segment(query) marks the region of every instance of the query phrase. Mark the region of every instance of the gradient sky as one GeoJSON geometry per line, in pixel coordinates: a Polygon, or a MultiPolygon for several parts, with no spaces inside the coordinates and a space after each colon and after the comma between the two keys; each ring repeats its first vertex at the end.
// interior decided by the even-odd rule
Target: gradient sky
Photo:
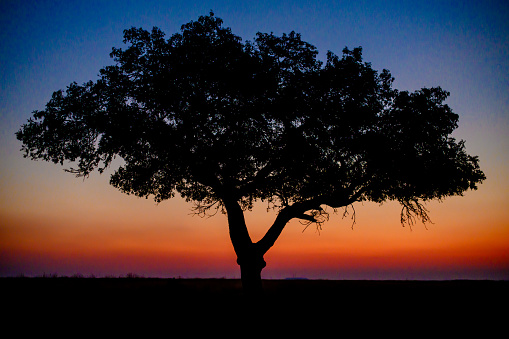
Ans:
{"type": "MultiPolygon", "coordinates": [[[[0,276],[34,276],[43,274],[117,276],[129,273],[158,277],[240,277],[224,214],[205,219],[190,215],[192,206],[177,198],[160,203],[121,194],[108,184],[108,175],[93,174],[87,180],[77,179],[57,165],[23,159],[15,133],[35,109],[42,109],[55,90],[65,88],[72,80],[80,83],[96,79],[99,69],[112,63],[109,54],[112,47],[121,47],[123,30],[132,26],[150,29],[156,25],[169,36],[179,30],[181,25],[213,10],[236,34],[249,41],[259,31],[279,34],[294,30],[319,49],[321,59],[329,49],[339,55],[344,47],[363,46],[363,57],[378,70],[389,69],[395,78],[394,88],[411,91],[428,86],[440,86],[452,93],[447,102],[460,117],[459,126],[453,136],[466,140],[467,152],[478,155],[487,179],[477,191],[428,205],[433,224],[401,227],[398,204],[355,204],[356,224],[352,227],[352,220],[334,214],[320,232],[292,220],[265,258],[268,264],[263,273],[264,278],[302,277],[333,279],[509,279],[509,5],[507,1],[175,1],[18,1],[2,0],[0,8],[0,276]]],[[[275,217],[261,203],[246,216],[253,240],[258,240],[275,217]]]]}

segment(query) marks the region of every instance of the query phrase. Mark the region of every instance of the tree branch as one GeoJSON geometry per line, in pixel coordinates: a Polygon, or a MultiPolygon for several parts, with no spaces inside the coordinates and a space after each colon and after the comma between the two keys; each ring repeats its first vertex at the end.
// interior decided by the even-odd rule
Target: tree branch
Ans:
{"type": "Polygon", "coordinates": [[[192,214],[204,218],[206,217],[209,218],[216,215],[221,208],[224,214],[225,210],[224,212],[224,206],[222,205],[220,201],[216,200],[208,203],[204,203],[199,201],[195,203],[195,205],[192,209],[192,214]],[[209,213],[210,209],[214,209],[215,210],[209,213]]]}
{"type": "Polygon", "coordinates": [[[400,215],[400,220],[402,225],[408,224],[411,227],[416,222],[416,218],[419,218],[424,225],[428,222],[432,223],[432,222],[428,214],[428,211],[423,204],[416,199],[409,199],[407,200],[400,200],[402,207],[400,215]]]}
{"type": "Polygon", "coordinates": [[[349,215],[348,208],[350,205],[352,208],[353,212],[351,217],[352,221],[352,225],[351,228],[353,229],[354,226],[356,222],[356,212],[354,207],[353,204],[351,204],[344,207],[344,211],[342,217],[344,218],[348,216],[349,215]]]}
{"type": "Polygon", "coordinates": [[[315,223],[319,221],[312,215],[304,214],[294,217],[299,219],[308,221],[310,223],[315,223]]]}
{"type": "Polygon", "coordinates": [[[241,207],[238,202],[231,198],[224,198],[223,201],[224,207],[227,213],[230,237],[235,251],[238,257],[242,257],[244,255],[244,251],[251,247],[252,243],[247,227],[245,222],[244,213],[241,207]]]}
{"type": "MultiPolygon", "coordinates": [[[[322,223],[328,220],[329,215],[320,205],[326,205],[335,209],[353,204],[362,195],[363,191],[362,189],[349,196],[345,194],[345,196],[341,197],[326,195],[288,205],[282,208],[276,218],[273,224],[262,238],[255,244],[260,247],[260,252],[265,253],[272,247],[286,225],[290,220],[295,218],[307,221],[308,222],[307,226],[313,223],[317,223],[319,229],[322,223]],[[311,214],[306,214],[309,210],[311,214]]],[[[352,217],[355,224],[355,209],[352,217]]]]}

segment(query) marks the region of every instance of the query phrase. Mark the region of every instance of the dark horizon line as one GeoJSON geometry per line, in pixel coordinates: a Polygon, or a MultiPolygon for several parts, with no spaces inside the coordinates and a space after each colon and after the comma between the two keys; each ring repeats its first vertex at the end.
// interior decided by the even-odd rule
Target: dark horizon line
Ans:
{"type": "MultiPolygon", "coordinates": [[[[27,275],[5,276],[0,276],[1,280],[20,279],[91,279],[125,279],[148,280],[222,280],[239,281],[242,279],[235,277],[180,277],[164,277],[146,276],[134,274],[127,274],[124,276],[104,275],[106,276],[84,275],[78,274],[70,275],[44,274],[43,275],[25,276],[27,275]]],[[[447,279],[429,278],[411,279],[405,278],[397,279],[393,278],[387,279],[347,279],[314,278],[298,277],[286,277],[284,278],[262,278],[262,281],[320,281],[343,282],[428,282],[459,282],[463,281],[468,282],[509,282],[509,279],[499,278],[501,279],[487,278],[453,278],[447,279]]]]}

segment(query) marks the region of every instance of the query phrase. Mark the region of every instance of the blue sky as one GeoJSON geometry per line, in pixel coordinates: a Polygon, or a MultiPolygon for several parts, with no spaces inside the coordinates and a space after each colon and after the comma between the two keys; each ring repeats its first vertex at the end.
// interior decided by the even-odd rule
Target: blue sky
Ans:
{"type": "Polygon", "coordinates": [[[317,46],[323,57],[328,49],[338,53],[345,47],[363,46],[365,59],[373,64],[375,69],[387,68],[392,71],[398,88],[414,90],[424,86],[441,86],[452,92],[451,103],[470,113],[463,104],[465,94],[470,98],[469,107],[485,110],[489,106],[491,114],[501,117],[508,108],[507,82],[509,51],[507,18],[509,14],[508,5],[501,1],[313,1],[93,1],[1,1],[1,18],[2,112],[12,113],[20,104],[29,111],[44,104],[53,90],[64,87],[71,81],[83,82],[94,78],[100,68],[111,62],[108,55],[112,46],[121,46],[123,29],[133,26],[149,29],[153,26],[158,26],[169,35],[177,31],[181,25],[213,10],[238,35],[246,39],[252,39],[257,31],[281,33],[293,30],[301,33],[304,39],[317,46]]]}

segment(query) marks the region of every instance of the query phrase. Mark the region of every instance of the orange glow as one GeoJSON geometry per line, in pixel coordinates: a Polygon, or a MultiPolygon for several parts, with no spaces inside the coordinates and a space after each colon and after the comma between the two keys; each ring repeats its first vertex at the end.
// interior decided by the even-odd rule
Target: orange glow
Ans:
{"type": "MultiPolygon", "coordinates": [[[[15,187],[4,187],[17,195],[3,198],[0,208],[0,275],[38,275],[53,273],[64,275],[80,274],[109,275],[124,275],[130,272],[146,276],[177,277],[239,277],[239,270],[229,237],[226,217],[220,213],[208,219],[190,215],[192,205],[177,198],[157,204],[150,200],[123,195],[107,184],[108,176],[93,176],[83,182],[63,173],[51,164],[26,162],[27,166],[42,168],[36,176],[28,177],[15,187]]],[[[491,277],[509,279],[509,213],[504,204],[507,193],[501,192],[494,182],[487,181],[478,191],[437,203],[427,204],[433,224],[402,227],[399,221],[400,206],[396,203],[387,203],[380,206],[371,203],[355,204],[356,223],[352,226],[353,209],[349,208],[349,215],[342,219],[343,210],[332,214],[319,233],[313,225],[307,228],[295,219],[289,223],[274,246],[266,255],[267,266],[263,272],[265,278],[281,278],[295,276],[338,279],[443,278],[491,277]]],[[[267,212],[267,206],[260,202],[252,212],[246,212],[246,221],[253,240],[259,240],[276,217],[274,212],[267,212]]]]}
{"type": "MultiPolygon", "coordinates": [[[[3,210],[0,243],[4,271],[13,266],[9,274],[40,275],[44,273],[56,273],[61,275],[92,274],[97,276],[124,275],[131,272],[145,276],[183,277],[239,277],[239,271],[229,238],[225,215],[219,214],[208,219],[189,215],[191,206],[176,199],[160,205],[145,200],[121,196],[107,209],[91,206],[95,213],[89,213],[82,208],[84,202],[68,202],[62,214],[50,215],[42,210],[37,213],[23,215],[3,210]]],[[[502,219],[492,220],[488,229],[484,229],[474,213],[464,212],[462,216],[451,214],[450,209],[454,209],[454,201],[451,205],[437,204],[429,208],[435,224],[402,227],[399,223],[399,208],[397,204],[376,205],[370,204],[356,206],[356,224],[348,217],[342,218],[340,213],[331,215],[330,221],[324,224],[319,232],[313,225],[307,228],[295,220],[289,223],[274,246],[265,256],[268,265],[264,272],[266,278],[282,278],[292,275],[331,279],[354,278],[412,278],[414,271],[450,272],[469,270],[494,270],[503,274],[509,269],[509,229],[502,219]]],[[[275,217],[275,213],[267,213],[261,204],[252,212],[246,212],[246,218],[254,242],[260,238],[275,217]]]]}

